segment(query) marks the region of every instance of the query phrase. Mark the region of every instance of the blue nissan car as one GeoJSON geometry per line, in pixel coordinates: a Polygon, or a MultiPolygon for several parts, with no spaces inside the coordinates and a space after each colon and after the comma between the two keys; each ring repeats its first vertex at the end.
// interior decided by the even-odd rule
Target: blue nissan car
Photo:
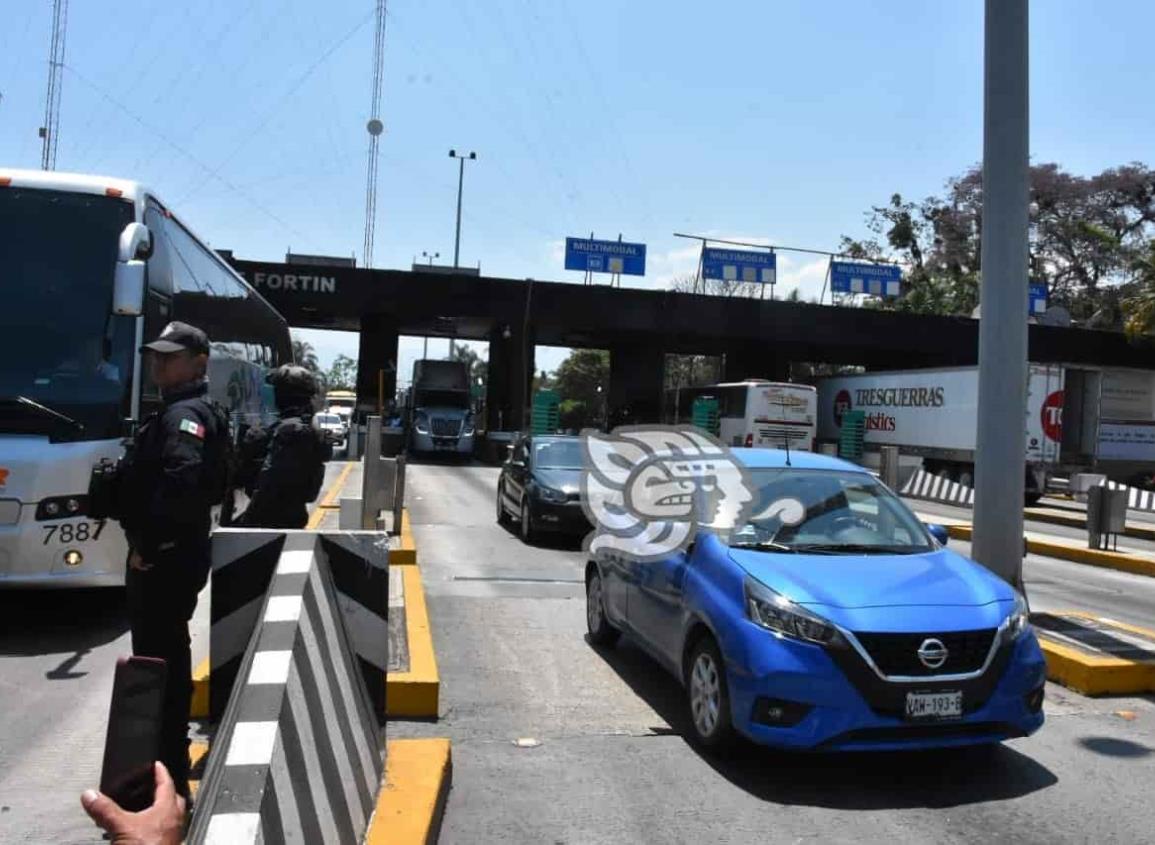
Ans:
{"type": "Polygon", "coordinates": [[[587,621],[589,642],[608,647],[625,631],[684,684],[693,738],[707,748],[721,747],[738,734],[765,745],[802,750],[885,750],[993,743],[1034,733],[1043,724],[1044,657],[1031,628],[1025,598],[986,568],[945,548],[945,531],[922,525],[901,500],[863,468],[819,454],[736,448],[731,454],[746,467],[754,496],[752,516],[725,536],[700,532],[690,547],[655,562],[641,563],[613,555],[600,555],[586,565],[587,621]]]}

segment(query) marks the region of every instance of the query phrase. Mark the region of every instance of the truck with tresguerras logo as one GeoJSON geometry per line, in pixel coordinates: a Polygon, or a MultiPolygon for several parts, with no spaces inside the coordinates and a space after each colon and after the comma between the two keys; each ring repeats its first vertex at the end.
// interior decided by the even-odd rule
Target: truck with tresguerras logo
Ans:
{"type": "MultiPolygon", "coordinates": [[[[1024,465],[1027,501],[1037,500],[1045,491],[1050,476],[1091,470],[1125,483],[1147,487],[1155,473],[1155,371],[1034,363],[1029,365],[1024,426],[1024,465]]],[[[955,367],[833,376],[818,381],[818,436],[821,441],[838,440],[846,411],[861,410],[865,416],[864,446],[868,452],[884,445],[898,445],[901,455],[921,458],[923,470],[972,487],[978,416],[978,367],[955,367]]]]}

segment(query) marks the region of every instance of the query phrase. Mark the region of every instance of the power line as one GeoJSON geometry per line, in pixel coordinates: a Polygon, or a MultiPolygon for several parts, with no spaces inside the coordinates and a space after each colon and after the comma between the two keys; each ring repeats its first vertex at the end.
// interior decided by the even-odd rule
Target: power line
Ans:
{"type": "MultiPolygon", "coordinates": [[[[262,136],[263,131],[287,101],[291,98],[319,67],[359,32],[374,14],[370,12],[322,54],[297,78],[293,84],[268,111],[258,125],[247,130],[240,143],[214,168],[209,169],[210,174],[219,179],[220,173],[253,139],[262,136]]],[[[186,202],[194,196],[202,185],[198,185],[181,197],[181,202],[186,202]]]]}
{"type": "Polygon", "coordinates": [[[375,230],[376,208],[376,195],[378,175],[379,149],[379,140],[383,130],[383,125],[380,116],[381,96],[383,77],[384,43],[386,15],[386,0],[376,0],[376,17],[373,82],[371,100],[370,118],[367,124],[369,143],[365,209],[365,224],[363,250],[363,262],[365,267],[372,267],[375,230]]]}
{"type": "Polygon", "coordinates": [[[239,187],[214,171],[209,165],[146,121],[98,85],[87,78],[74,67],[67,65],[62,66],[69,71],[85,84],[139,125],[151,133],[170,147],[206,172],[207,176],[216,180],[240,197],[251,204],[267,216],[294,234],[304,237],[304,233],[287,222],[263,205],[239,187]]]}
{"type": "Polygon", "coordinates": [[[44,121],[40,133],[43,140],[41,165],[43,170],[54,170],[56,162],[62,82],[62,71],[64,58],[68,0],[53,0],[53,20],[50,49],[48,86],[46,96],[44,121]]]}

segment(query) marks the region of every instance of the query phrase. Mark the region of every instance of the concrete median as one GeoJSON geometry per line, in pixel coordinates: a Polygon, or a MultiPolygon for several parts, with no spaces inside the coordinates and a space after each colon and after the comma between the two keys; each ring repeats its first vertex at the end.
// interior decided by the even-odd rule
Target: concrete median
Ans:
{"type": "Polygon", "coordinates": [[[1048,679],[1087,695],[1128,695],[1155,692],[1155,632],[1108,618],[1075,611],[1032,614],[1032,621],[1046,658],[1048,679]]]}

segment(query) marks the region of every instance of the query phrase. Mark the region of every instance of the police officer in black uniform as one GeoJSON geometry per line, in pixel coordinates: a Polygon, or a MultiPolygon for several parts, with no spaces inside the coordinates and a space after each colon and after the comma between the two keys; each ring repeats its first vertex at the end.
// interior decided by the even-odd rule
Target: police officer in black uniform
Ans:
{"type": "Polygon", "coordinates": [[[312,425],[313,412],[312,401],[319,388],[312,373],[298,365],[282,365],[268,374],[266,381],[273,386],[279,419],[267,428],[255,428],[247,432],[241,450],[239,486],[243,486],[250,498],[250,505],[238,521],[239,525],[268,528],[305,528],[308,518],[307,504],[315,500],[323,484],[324,465],[332,456],[332,445],[327,436],[312,425]]]}
{"type": "Polygon", "coordinates": [[[166,660],[168,669],[162,721],[160,758],[172,775],[178,793],[188,798],[188,719],[192,691],[189,623],[210,569],[211,508],[222,501],[227,480],[228,418],[222,408],[208,399],[206,375],[210,342],[203,331],[185,323],[171,322],[157,339],[140,349],[149,354],[152,377],[163,398],[163,408],[143,421],[121,465],[124,508],[120,518],[131,548],[126,575],[133,653],[166,660]]]}

